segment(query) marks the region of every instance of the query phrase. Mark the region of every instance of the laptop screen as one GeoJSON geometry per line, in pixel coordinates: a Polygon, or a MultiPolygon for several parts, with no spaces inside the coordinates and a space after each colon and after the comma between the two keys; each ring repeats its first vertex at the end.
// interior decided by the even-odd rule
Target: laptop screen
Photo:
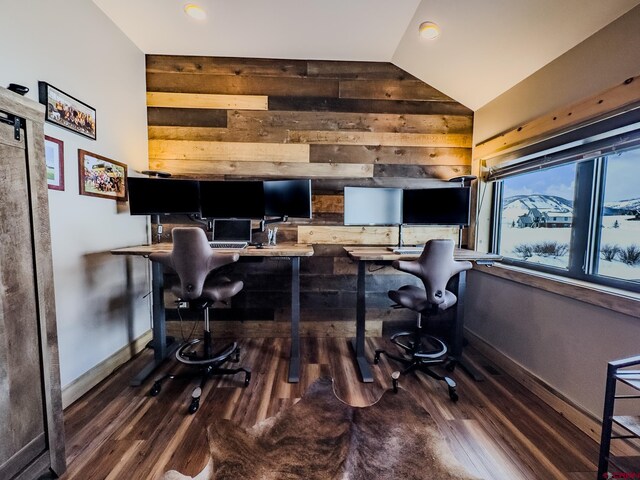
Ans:
{"type": "Polygon", "coordinates": [[[213,222],[213,241],[242,242],[251,242],[251,236],[252,224],[250,219],[215,219],[213,222]]]}

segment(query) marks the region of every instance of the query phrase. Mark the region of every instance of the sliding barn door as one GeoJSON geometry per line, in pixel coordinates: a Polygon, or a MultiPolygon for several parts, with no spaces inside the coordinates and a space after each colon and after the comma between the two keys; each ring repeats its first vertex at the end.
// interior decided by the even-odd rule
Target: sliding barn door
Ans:
{"type": "Polygon", "coordinates": [[[59,476],[65,469],[64,448],[53,278],[49,224],[48,199],[44,147],[44,107],[34,102],[0,87],[0,480],[34,480],[42,475],[59,476]]]}

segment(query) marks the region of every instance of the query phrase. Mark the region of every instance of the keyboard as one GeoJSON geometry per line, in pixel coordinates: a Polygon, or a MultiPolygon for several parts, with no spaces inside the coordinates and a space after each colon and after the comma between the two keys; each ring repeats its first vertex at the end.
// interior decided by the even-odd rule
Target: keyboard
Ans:
{"type": "Polygon", "coordinates": [[[210,241],[209,244],[212,249],[243,249],[248,246],[248,242],[234,242],[214,241],[210,241]]]}

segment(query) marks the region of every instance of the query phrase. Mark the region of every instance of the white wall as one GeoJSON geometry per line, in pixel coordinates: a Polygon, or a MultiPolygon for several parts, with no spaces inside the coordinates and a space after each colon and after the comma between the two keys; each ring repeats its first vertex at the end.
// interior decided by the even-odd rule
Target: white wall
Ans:
{"type": "Polygon", "coordinates": [[[109,249],[148,242],[146,217],[130,217],[126,204],[118,204],[113,200],[78,195],[78,148],[84,149],[127,164],[130,171],[144,169],[148,166],[147,146],[144,54],[127,39],[93,2],[85,0],[0,0],[0,86],[16,83],[30,87],[29,97],[38,100],[37,80],[45,81],[92,106],[97,112],[97,142],[50,124],[45,124],[45,133],[64,142],[65,191],[49,190],[49,198],[62,388],[148,330],[150,326],[150,299],[141,298],[150,289],[147,260],[112,256],[109,249]],[[127,291],[127,277],[133,288],[127,291]]]}
{"type": "MultiPolygon", "coordinates": [[[[475,272],[470,275],[465,317],[470,330],[576,403],[597,416],[601,417],[607,361],[640,354],[640,318],[635,318],[496,277],[475,272]]],[[[476,112],[474,120],[474,144],[551,110],[570,104],[621,83],[626,79],[640,74],[640,6],[631,11],[531,76],[476,112]]],[[[478,236],[485,239],[489,222],[484,222],[478,236]]],[[[483,206],[490,210],[490,198],[485,198],[483,206]]],[[[485,242],[477,247],[484,250],[485,242]]],[[[480,218],[487,218],[486,210],[480,218]]]]}

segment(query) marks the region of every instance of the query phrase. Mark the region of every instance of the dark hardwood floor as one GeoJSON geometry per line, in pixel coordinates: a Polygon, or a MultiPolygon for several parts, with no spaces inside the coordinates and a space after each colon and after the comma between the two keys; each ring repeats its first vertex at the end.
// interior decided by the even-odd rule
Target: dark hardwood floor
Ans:
{"type": "MultiPolygon", "coordinates": [[[[372,366],[375,377],[373,384],[359,382],[347,338],[305,338],[302,342],[302,372],[299,384],[288,384],[287,379],[289,340],[280,338],[255,338],[242,341],[242,363],[253,371],[249,387],[242,388],[243,376],[213,378],[206,386],[199,411],[193,416],[186,411],[196,380],[167,380],[157,398],[147,395],[153,381],[149,379],[140,387],[129,387],[129,381],[153,353],[147,350],[122,367],[82,398],[65,410],[65,423],[68,465],[64,480],[121,479],[155,479],[170,468],[194,476],[207,464],[208,456],[204,425],[225,417],[247,428],[298,401],[309,384],[321,376],[332,376],[338,397],[352,405],[365,406],[375,402],[390,385],[390,374],[399,366],[384,357],[378,366],[372,366]]],[[[598,447],[595,442],[522,386],[472,349],[467,347],[465,357],[487,375],[485,382],[474,382],[459,368],[452,375],[458,383],[459,402],[450,402],[444,385],[420,373],[402,377],[400,385],[414,394],[439,425],[456,457],[473,473],[485,479],[563,479],[578,480],[595,479],[598,447]]],[[[384,338],[367,338],[370,353],[376,348],[389,346],[384,338]]],[[[173,359],[166,362],[161,371],[175,371],[177,362],[173,359]]]]}

